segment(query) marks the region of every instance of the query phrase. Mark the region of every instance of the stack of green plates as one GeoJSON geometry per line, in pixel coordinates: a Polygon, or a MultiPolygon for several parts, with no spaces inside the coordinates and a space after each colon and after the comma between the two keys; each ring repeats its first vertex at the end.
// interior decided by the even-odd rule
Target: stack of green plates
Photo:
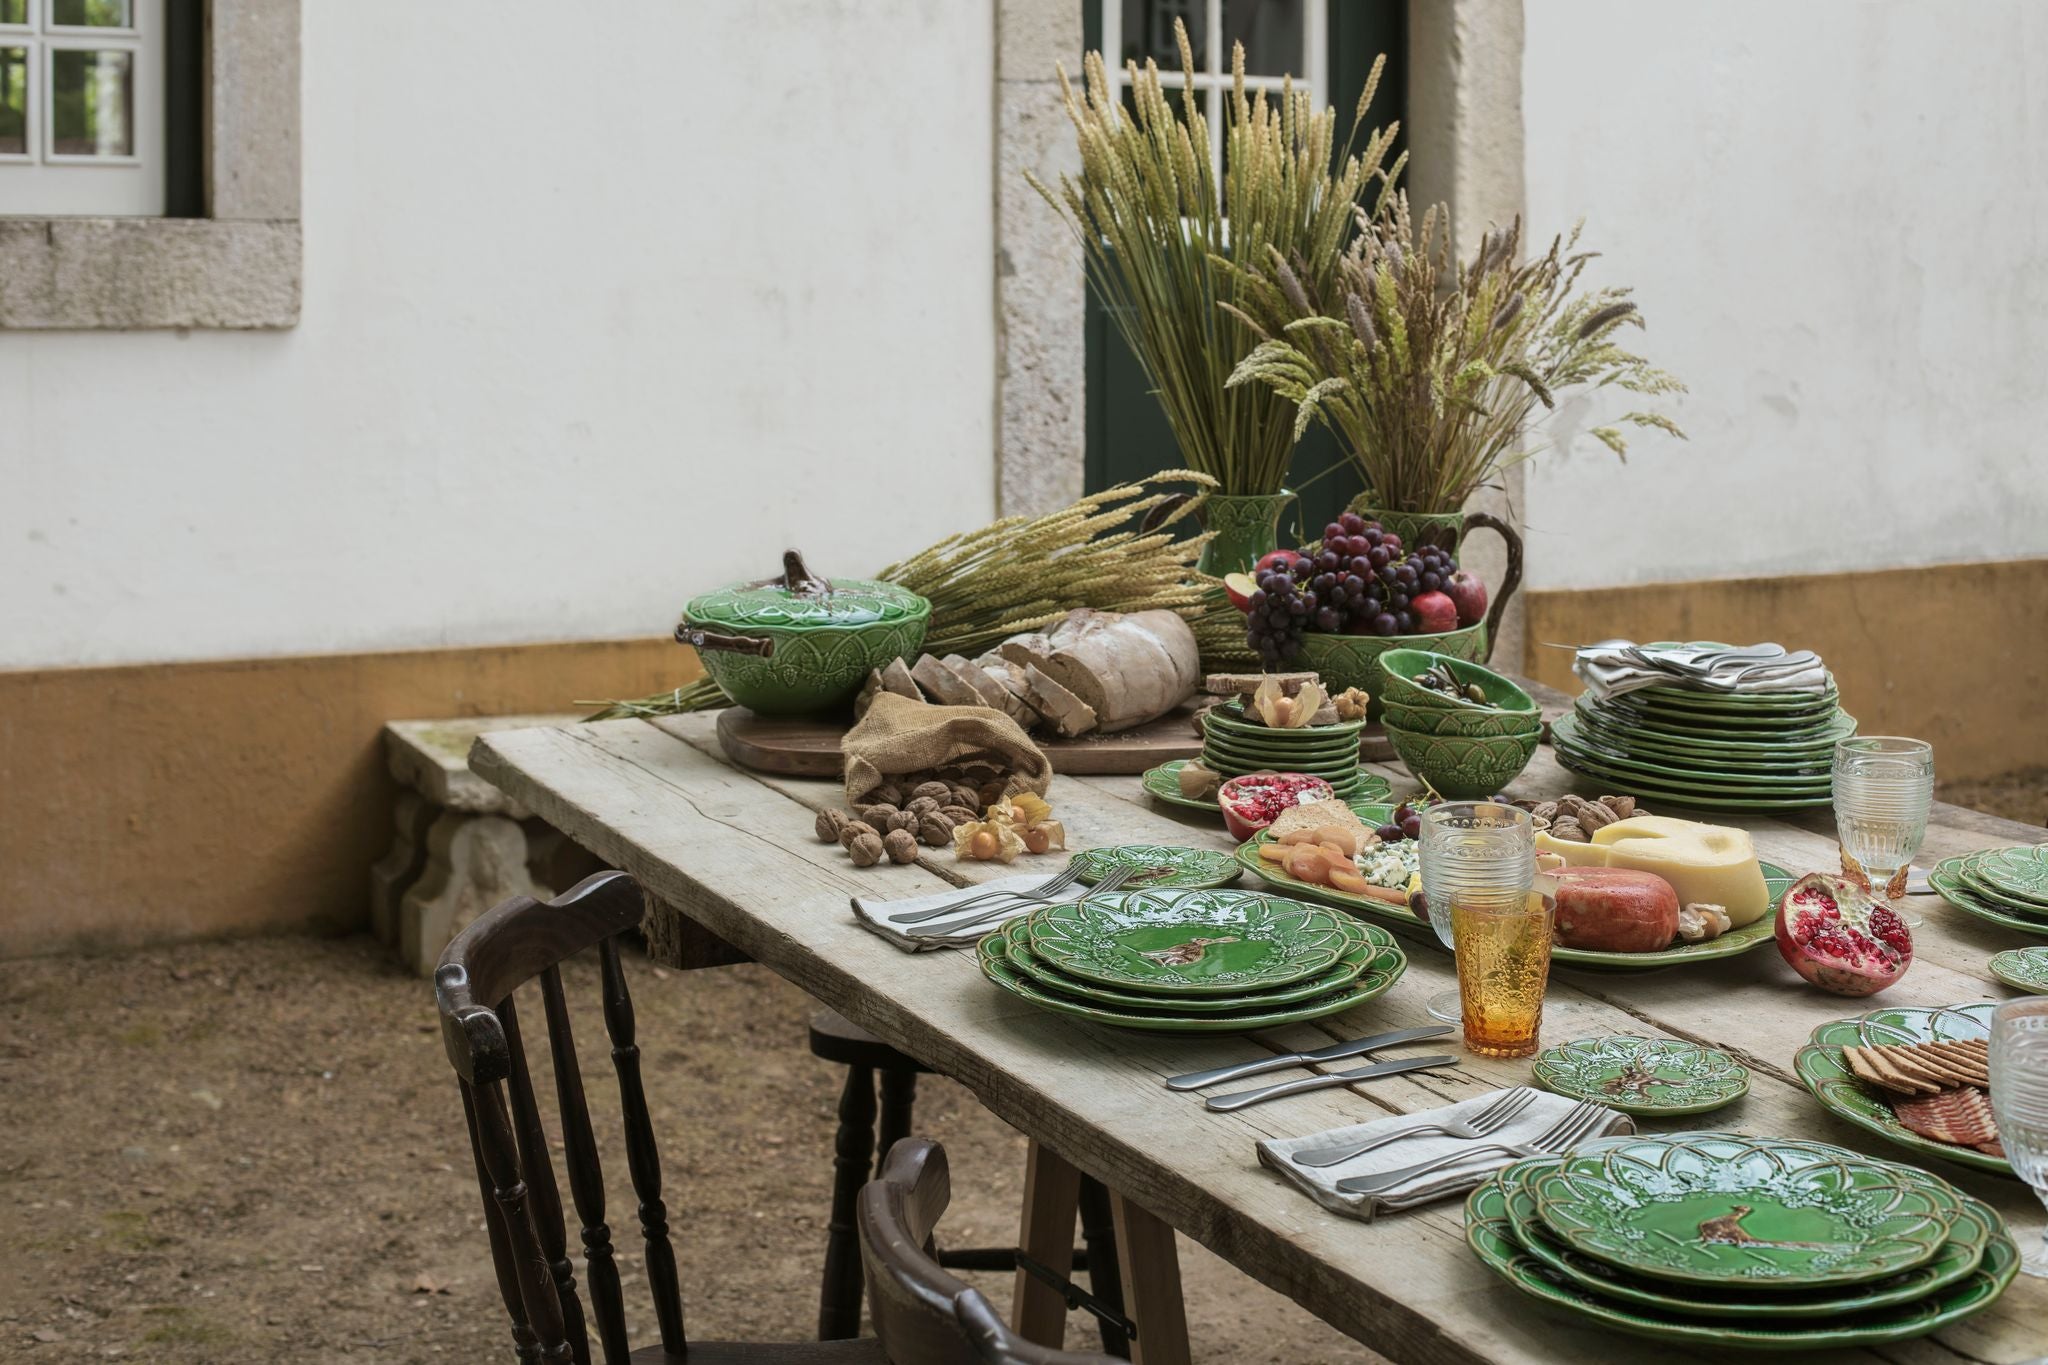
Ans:
{"type": "Polygon", "coordinates": [[[1831,766],[1834,743],[1855,733],[1856,721],[1840,709],[1832,680],[1823,694],[1776,692],[1726,694],[1655,685],[1603,700],[1583,692],[1571,713],[1552,722],[1552,739],[1561,765],[1599,779],[1614,790],[1707,810],[1759,811],[1827,804],[1831,799],[1831,766]]]}
{"type": "Polygon", "coordinates": [[[1947,902],[1981,919],[2048,938],[2048,846],[2023,846],[1970,853],[1942,860],[1929,870],[1928,882],[1947,902]]]}
{"type": "Polygon", "coordinates": [[[1236,1033],[1313,1019],[1351,1008],[1384,993],[1405,970],[1405,956],[1386,932],[1325,908],[1256,892],[1205,889],[1114,893],[1041,908],[983,939],[977,950],[982,971],[996,986],[1041,1008],[1101,1023],[1167,1033],[1236,1033]]]}
{"type": "Polygon", "coordinates": [[[1309,774],[1328,781],[1341,799],[1356,796],[1362,778],[1369,776],[1360,770],[1360,737],[1366,723],[1364,719],[1293,729],[1275,729],[1246,717],[1243,701],[1233,700],[1209,710],[1203,717],[1204,741],[1201,761],[1227,779],[1253,772],[1270,771],[1309,774]]]}
{"type": "MultiPolygon", "coordinates": [[[[1182,808],[1205,812],[1221,821],[1221,812],[1215,796],[1195,798],[1184,795],[1179,787],[1179,773],[1191,760],[1174,758],[1143,773],[1141,784],[1149,795],[1158,800],[1182,808]]],[[[1357,774],[1356,785],[1342,796],[1354,810],[1380,801],[1391,793],[1391,784],[1377,773],[1362,769],[1357,774]]]]}
{"type": "Polygon", "coordinates": [[[1712,1133],[1598,1139],[1557,1157],[1534,1157],[1511,1164],[1472,1193],[1466,1207],[1466,1239],[1484,1263],[1516,1287],[1567,1317],[1658,1340],[1707,1346],[1810,1351],[1897,1341],[1929,1333],[1983,1310],[2005,1290],[2019,1269],[2019,1253],[1996,1211],[1931,1174],[1817,1142],[1712,1133]]]}
{"type": "Polygon", "coordinates": [[[2009,1160],[1993,1154],[1920,1136],[1899,1122],[1886,1096],[1854,1077],[1842,1053],[1846,1046],[1875,1046],[1933,1041],[1962,1041],[1988,1038],[1994,1002],[1974,1002],[1943,1007],[1886,1006],[1857,1017],[1832,1021],[1818,1026],[1794,1058],[1794,1073],[1823,1106],[1838,1116],[1920,1154],[2007,1176],[2014,1174],[2009,1160]]]}

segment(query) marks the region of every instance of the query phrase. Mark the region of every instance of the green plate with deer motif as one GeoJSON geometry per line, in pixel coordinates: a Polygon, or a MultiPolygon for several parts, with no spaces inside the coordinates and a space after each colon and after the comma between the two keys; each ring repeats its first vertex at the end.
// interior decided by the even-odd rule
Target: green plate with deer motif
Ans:
{"type": "Polygon", "coordinates": [[[1467,1198],[1466,1235],[1468,1244],[1489,1269],[1564,1318],[1654,1340],[1705,1347],[1716,1352],[1731,1348],[1775,1350],[1810,1354],[1830,1349],[1875,1345],[1926,1335],[1985,1310],[2005,1291],[2019,1270],[2019,1254],[2011,1238],[2002,1231],[1994,1233],[1977,1268],[1960,1280],[1917,1300],[1815,1323],[1757,1316],[1749,1319],[1707,1318],[1622,1303],[1578,1283],[1530,1254],[1518,1241],[1499,1180],[1486,1181],[1467,1198]]]}
{"type": "Polygon", "coordinates": [[[1133,844],[1093,848],[1076,854],[1070,860],[1083,884],[1093,886],[1115,869],[1131,868],[1131,877],[1123,883],[1125,889],[1209,888],[1226,886],[1238,879],[1240,869],[1232,855],[1220,850],[1179,846],[1133,844]]]}
{"type": "Polygon", "coordinates": [[[2048,994],[2048,946],[2006,950],[1993,955],[1986,966],[1998,980],[2023,991],[2036,994],[2048,994]]]}
{"type": "Polygon", "coordinates": [[[1045,907],[1027,917],[1029,940],[1034,956],[1065,974],[1149,995],[1234,995],[1291,985],[1318,975],[1336,963],[1352,943],[1341,916],[1331,910],[1259,891],[1215,890],[1118,892],[1045,907]]]}
{"type": "MultiPolygon", "coordinates": [[[[1608,1264],[1580,1254],[1556,1242],[1541,1221],[1528,1183],[1537,1175],[1558,1165],[1558,1157],[1536,1157],[1520,1161],[1500,1171],[1498,1179],[1517,1240],[1525,1252],[1595,1293],[1646,1309],[1703,1317],[1764,1317],[1786,1319],[1841,1316],[1918,1300],[1976,1270],[1994,1238],[2006,1235],[2001,1217],[1986,1204],[1964,1195],[1963,1213],[1952,1226],[1950,1237],[1932,1259],[1905,1272],[1867,1283],[1793,1293],[1737,1283],[1719,1292],[1695,1286],[1679,1287],[1636,1278],[1608,1264]]],[[[1904,1166],[1896,1168],[1911,1179],[1935,1179],[1904,1166]]]]}
{"type": "Polygon", "coordinates": [[[1906,1271],[1935,1257],[1961,1210],[1960,1197],[1948,1185],[1847,1149],[1811,1141],[1696,1132],[1590,1144],[1565,1155],[1556,1167],[1537,1175],[1530,1185],[1542,1223],[1570,1248],[1641,1276],[1679,1284],[1722,1285],[1737,1281],[1789,1289],[1860,1283],[1906,1271]]]}
{"type": "MultiPolygon", "coordinates": [[[[1181,793],[1178,782],[1179,772],[1192,760],[1174,759],[1146,771],[1141,778],[1141,785],[1150,796],[1169,804],[1205,813],[1221,823],[1222,816],[1215,797],[1191,798],[1181,793]]],[[[1360,806],[1384,800],[1391,792],[1391,784],[1377,773],[1361,770],[1357,773],[1357,785],[1342,797],[1356,810],[1360,806]]]]}
{"type": "Polygon", "coordinates": [[[1535,1058],[1533,1078],[1540,1086],[1570,1098],[1595,1102],[1632,1115],[1671,1116],[1702,1113],[1724,1106],[1747,1092],[1750,1072],[1726,1053],[1683,1040],[1617,1035],[1576,1040],[1548,1049],[1535,1058]]]}

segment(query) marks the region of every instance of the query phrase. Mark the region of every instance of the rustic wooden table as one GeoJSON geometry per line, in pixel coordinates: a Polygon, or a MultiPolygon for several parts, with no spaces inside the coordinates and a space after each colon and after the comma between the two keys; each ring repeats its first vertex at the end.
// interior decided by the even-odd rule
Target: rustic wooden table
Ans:
{"type": "MultiPolygon", "coordinates": [[[[1118,1223],[1134,1273],[1126,1292],[1145,1365],[1188,1359],[1170,1229],[1177,1229],[1396,1362],[1465,1362],[1698,1360],[1709,1354],[1580,1327],[1543,1312],[1484,1268],[1464,1245],[1459,1200],[1365,1224],[1325,1212],[1258,1165],[1253,1142],[1435,1106],[1529,1078],[1529,1064],[1465,1056],[1457,1069],[1296,1096],[1228,1115],[1205,1112],[1197,1097],[1165,1091],[1162,1076],[1423,1022],[1425,997],[1454,983],[1450,959],[1426,930],[1408,938],[1409,972],[1387,995],[1336,1018],[1244,1037],[1179,1038],[1127,1033],[1051,1016],[988,986],[968,952],[904,953],[853,923],[850,894],[913,895],[1011,870],[934,855],[914,865],[855,869],[839,848],[812,840],[812,810],[840,802],[835,782],[758,776],[725,762],[709,715],[495,732],[480,739],[470,761],[479,773],[601,857],[636,876],[652,894],[900,1048],[969,1087],[991,1110],[1034,1140],[1023,1242],[1053,1264],[1071,1247],[1073,1167],[1116,1191],[1118,1223]]],[[[1643,975],[1556,971],[1543,1022],[1547,1042],[1625,1031],[1708,1041],[1737,1055],[1755,1074],[1746,1098],[1701,1120],[1643,1121],[1646,1131],[1701,1126],[1822,1139],[1897,1160],[1911,1155],[1829,1115],[1795,1080],[1790,1059],[1815,1025],[1859,1008],[1803,984],[1769,945],[1738,958],[1643,975]]],[[[1075,848],[1134,841],[1230,846],[1221,825],[1150,801],[1134,777],[1059,777],[1049,796],[1075,848]]],[[[2025,938],[1919,897],[1916,962],[1884,1002],[1932,1005],[2006,997],[1984,968],[1988,956],[2025,938]]],[[[1993,1308],[1934,1337],[1826,1359],[1903,1362],[2019,1362],[2048,1355],[2048,1282],[2021,1277],[1993,1308]]],[[[1832,868],[1836,852],[1827,811],[1743,821],[1764,857],[1796,871],[1832,868]]],[[[1921,861],[1994,845],[2048,841],[2045,832],[1957,807],[1936,806],[1921,861]]],[[[2044,1211],[2022,1184],[1943,1165],[1938,1173],[1999,1207],[2020,1236],[2039,1236],[2044,1211]]],[[[1016,1310],[1020,1326],[1040,1340],[1057,1339],[1060,1306],[1029,1280],[1016,1310]]],[[[1544,747],[1511,794],[1553,796],[1575,785],[1544,747]]],[[[1397,793],[1413,790],[1405,769],[1387,768],[1397,793]]]]}

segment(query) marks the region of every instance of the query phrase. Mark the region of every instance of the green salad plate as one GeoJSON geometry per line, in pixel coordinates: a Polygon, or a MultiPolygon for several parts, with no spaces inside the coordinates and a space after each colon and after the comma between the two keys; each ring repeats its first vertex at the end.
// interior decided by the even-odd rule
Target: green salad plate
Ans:
{"type": "Polygon", "coordinates": [[[1268,1009],[1314,999],[1344,990],[1393,944],[1386,932],[1361,924],[1348,925],[1351,942],[1337,962],[1321,973],[1289,987],[1216,996],[1178,995],[1171,998],[1108,987],[1062,973],[1039,958],[1031,949],[1028,917],[1020,917],[998,930],[1010,969],[1030,978],[1042,989],[1093,1004],[1142,1013],[1204,1014],[1268,1009]]]}
{"type": "MultiPolygon", "coordinates": [[[[1222,815],[1215,798],[1191,798],[1181,792],[1178,781],[1179,773],[1190,760],[1176,758],[1149,770],[1141,777],[1141,786],[1153,798],[1174,806],[1203,812],[1221,822],[1222,815]]],[[[1391,784],[1377,773],[1359,770],[1356,784],[1344,798],[1356,809],[1359,805],[1381,801],[1391,793],[1391,784]]]]}
{"type": "Polygon", "coordinates": [[[1961,1212],[1960,1196],[1944,1181],[1832,1145],[1791,1139],[1692,1133],[1586,1144],[1532,1178],[1528,1187],[1542,1224],[1565,1246],[1634,1274],[1685,1285],[1724,1286],[1732,1282],[1802,1289],[1861,1283],[1907,1271],[1935,1257],[1961,1212]]]}
{"type": "Polygon", "coordinates": [[[1985,1310],[2003,1293],[2019,1270],[2019,1251],[2007,1234],[1993,1233],[1980,1264],[1965,1277],[1914,1301],[1822,1320],[1702,1317],[1619,1302],[1584,1286],[1526,1251],[1517,1238],[1498,1179],[1483,1183],[1466,1201],[1467,1243],[1487,1267],[1525,1293],[1568,1318],[1659,1341],[1698,1346],[1715,1351],[1732,1348],[1812,1353],[1831,1349],[1875,1345],[1926,1335],[1985,1310]]]}
{"type": "Polygon", "coordinates": [[[1126,890],[1223,887],[1237,880],[1241,870],[1231,855],[1220,850],[1177,846],[1133,844],[1100,847],[1077,853],[1069,860],[1083,884],[1093,886],[1114,870],[1130,868],[1131,875],[1123,884],[1126,890]]]}
{"type": "Polygon", "coordinates": [[[1752,773],[1738,771],[1719,760],[1699,760],[1688,766],[1675,766],[1606,749],[1585,739],[1572,716],[1560,716],[1552,725],[1553,742],[1560,747],[1575,748],[1617,771],[1692,789],[1740,794],[1754,791],[1767,796],[1775,791],[1790,795],[1809,795],[1817,791],[1831,790],[1832,775],[1824,770],[1819,775],[1752,773]]]}
{"type": "Polygon", "coordinates": [[[1993,955],[1987,965],[1991,973],[1999,980],[2022,991],[2037,994],[2048,994],[2048,946],[2006,950],[1993,955]]]}
{"type": "Polygon", "coordinates": [[[1033,955],[1066,975],[1150,995],[1229,995],[1290,985],[1326,971],[1353,943],[1343,918],[1329,909],[1259,891],[1212,889],[1207,890],[1118,892],[1045,907],[1026,918],[1033,955]]]}
{"type": "Polygon", "coordinates": [[[1683,766],[1709,764],[1737,769],[1813,769],[1828,771],[1832,762],[1833,740],[1808,744],[1762,743],[1731,745],[1713,741],[1683,741],[1655,736],[1639,729],[1622,729],[1608,721],[1594,721],[1574,712],[1572,729],[1578,731],[1589,746],[1645,757],[1675,760],[1683,766]]]}
{"type": "Polygon", "coordinates": [[[1979,877],[2007,895],[2048,908],[2048,846],[2017,846],[1988,851],[1978,856],[1974,869],[1979,877]]]}
{"type": "Polygon", "coordinates": [[[1828,1022],[1817,1027],[1792,1061],[1796,1075],[1823,1106],[1835,1115],[1922,1155],[1936,1157],[1968,1167],[2007,1176],[2015,1175],[2007,1159],[1967,1147],[1935,1141],[1910,1131],[1898,1121],[1885,1097],[1854,1077],[1841,1053],[1844,1047],[1911,1043],[1932,1040],[1968,1040],[1988,1038],[1993,1001],[1939,1007],[1884,1007],[1857,1017],[1828,1022]]]}
{"type": "Polygon", "coordinates": [[[1243,700],[1231,700],[1211,709],[1201,717],[1205,735],[1220,734],[1256,739],[1272,738],[1284,743],[1297,736],[1320,741],[1358,743],[1367,722],[1363,719],[1291,729],[1276,729],[1246,718],[1246,709],[1243,700]]]}
{"type": "Polygon", "coordinates": [[[2012,890],[2000,874],[2000,860],[2007,850],[1988,850],[1962,855],[1955,874],[1962,883],[1982,898],[2007,909],[2021,913],[2048,917],[2048,904],[2030,893],[2012,890]]]}
{"type": "Polygon", "coordinates": [[[1732,1102],[1748,1091],[1749,1071],[1726,1053],[1684,1040],[1615,1035],[1577,1040],[1545,1050],[1534,1059],[1534,1080],[1542,1087],[1571,1098],[1595,1102],[1631,1115],[1670,1116],[1704,1113],[1732,1102]]]}
{"type": "Polygon", "coordinates": [[[1969,1196],[1962,1197],[1962,1212],[1934,1257],[1917,1267],[1869,1283],[1806,1291],[1786,1291],[1735,1282],[1723,1289],[1683,1287],[1635,1277],[1602,1261],[1580,1254],[1558,1241],[1541,1221],[1529,1181],[1559,1164],[1556,1157],[1537,1157],[1517,1162],[1499,1173],[1498,1180],[1515,1237],[1522,1249],[1554,1270],[1597,1294],[1649,1310],[1709,1318],[1748,1317],[1802,1319],[1859,1313],[1921,1299],[1975,1271],[1995,1238],[2007,1235],[1995,1210],[1969,1196]]]}
{"type": "Polygon", "coordinates": [[[1928,884],[1950,905],[1982,920],[2037,936],[2048,936],[2048,913],[2034,915],[1988,900],[1963,881],[1958,871],[1968,855],[1962,857],[1945,859],[1928,870],[1928,884]]]}
{"type": "Polygon", "coordinates": [[[1580,725],[1630,742],[1707,757],[1780,757],[1820,755],[1831,761],[1834,742],[1855,733],[1855,719],[1842,712],[1805,738],[1774,732],[1759,734],[1736,731],[1702,731],[1685,727],[1669,727],[1610,709],[1599,710],[1582,695],[1574,704],[1573,716],[1580,725]]]}

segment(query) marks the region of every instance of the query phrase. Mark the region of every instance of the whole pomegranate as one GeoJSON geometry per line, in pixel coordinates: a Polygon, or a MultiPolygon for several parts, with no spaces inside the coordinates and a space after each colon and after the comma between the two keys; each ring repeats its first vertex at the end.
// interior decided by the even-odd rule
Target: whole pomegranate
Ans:
{"type": "Polygon", "coordinates": [[[1806,980],[1834,994],[1859,997],[1877,993],[1903,976],[1912,959],[1913,947],[1908,927],[1896,912],[1843,879],[1816,873],[1801,878],[1786,892],[1780,904],[1776,924],[1776,938],[1783,957],[1806,980]]]}

